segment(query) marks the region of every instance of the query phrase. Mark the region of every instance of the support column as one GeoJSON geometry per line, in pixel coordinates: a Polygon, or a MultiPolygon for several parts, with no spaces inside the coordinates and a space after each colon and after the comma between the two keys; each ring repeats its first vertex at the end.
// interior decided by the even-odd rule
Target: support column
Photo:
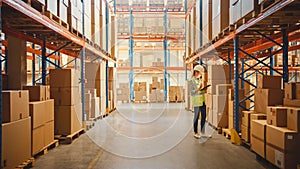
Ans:
{"type": "Polygon", "coordinates": [[[133,62],[133,50],[134,44],[132,35],[133,21],[134,20],[132,12],[132,7],[130,10],[129,33],[130,33],[129,46],[129,53],[130,69],[129,76],[130,92],[130,101],[133,101],[134,97],[134,79],[133,62]]]}
{"type": "Polygon", "coordinates": [[[200,42],[199,40],[200,44],[199,42],[201,48],[202,45],[203,47],[203,14],[202,16],[203,1],[201,0],[199,0],[199,5],[200,3],[199,8],[200,8],[199,11],[200,11],[199,14],[200,12],[199,16],[200,14],[199,19],[200,27],[199,25],[200,29],[199,37],[200,39],[199,38],[200,42]]]}
{"type": "MultiPolygon", "coordinates": [[[[232,70],[231,72],[232,68],[231,59],[230,51],[228,49],[228,55],[227,53],[228,57],[229,71],[229,80],[230,78],[231,80],[233,75],[232,74],[232,70]]],[[[230,84],[233,82],[230,80],[230,84]]]]}
{"type": "MultiPolygon", "coordinates": [[[[35,61],[36,57],[35,54],[32,54],[33,59],[32,62],[32,85],[34,86],[36,84],[35,79],[35,70],[36,72],[35,67],[35,61]]],[[[35,49],[35,44],[32,44],[32,48],[35,49]]]]}
{"type": "MultiPolygon", "coordinates": [[[[81,86],[81,101],[82,105],[81,105],[82,110],[81,114],[82,112],[82,120],[84,123],[85,119],[85,47],[83,47],[81,53],[81,63],[80,61],[81,67],[81,80],[80,78],[81,86]]],[[[85,9],[84,0],[81,0],[82,4],[82,33],[84,37],[85,35],[85,25],[84,27],[85,19],[85,9]]]]}
{"type": "Polygon", "coordinates": [[[12,90],[22,90],[22,86],[26,85],[27,83],[27,63],[26,46],[26,42],[24,41],[11,36],[8,36],[8,54],[7,59],[8,63],[7,67],[8,81],[8,88],[12,90]]]}
{"type": "Polygon", "coordinates": [[[289,81],[289,76],[288,61],[288,46],[289,48],[288,35],[286,29],[283,29],[282,33],[283,37],[283,53],[282,55],[283,59],[282,57],[283,63],[283,81],[284,83],[289,81]]]}
{"type": "MultiPolygon", "coordinates": [[[[109,51],[109,43],[108,45],[109,41],[109,29],[108,31],[109,25],[109,9],[108,4],[105,5],[105,9],[106,15],[105,15],[106,31],[106,51],[109,51]]],[[[109,84],[108,80],[109,76],[108,73],[109,75],[108,64],[108,59],[106,62],[106,80],[105,78],[106,82],[106,112],[108,113],[109,106],[108,102],[109,104],[109,96],[108,98],[109,92],[109,84]]]]}
{"type": "MultiPolygon", "coordinates": [[[[244,76],[245,78],[244,74],[245,60],[243,57],[241,60],[241,73],[242,71],[241,75],[242,79],[245,79],[244,76]]],[[[241,88],[244,89],[244,80],[241,80],[241,88]]]]}
{"type": "Polygon", "coordinates": [[[167,42],[168,44],[168,39],[166,35],[168,33],[167,20],[167,9],[165,9],[164,12],[164,35],[165,33],[163,45],[164,49],[164,93],[165,101],[167,101],[168,95],[168,89],[167,82],[168,84],[167,76],[167,72],[166,67],[167,69],[167,63],[168,49],[167,44],[168,46],[167,42]]]}
{"type": "Polygon", "coordinates": [[[234,127],[237,132],[239,132],[240,131],[239,126],[239,49],[238,36],[235,36],[234,39],[234,127]]]}
{"type": "Polygon", "coordinates": [[[42,50],[42,84],[45,85],[46,85],[46,72],[47,74],[46,69],[46,62],[47,64],[46,59],[46,41],[44,37],[43,41],[42,50]]]}
{"type": "MultiPolygon", "coordinates": [[[[0,68],[1,72],[0,79],[0,159],[2,165],[2,61],[0,61],[0,68]]],[[[0,2],[0,46],[2,46],[2,5],[0,2]]],[[[8,71],[4,72],[7,73],[7,72],[8,71]]],[[[7,55],[6,56],[7,58],[7,55]]],[[[7,63],[7,60],[6,61],[7,63]]],[[[7,66],[6,67],[7,69],[7,66]]]]}

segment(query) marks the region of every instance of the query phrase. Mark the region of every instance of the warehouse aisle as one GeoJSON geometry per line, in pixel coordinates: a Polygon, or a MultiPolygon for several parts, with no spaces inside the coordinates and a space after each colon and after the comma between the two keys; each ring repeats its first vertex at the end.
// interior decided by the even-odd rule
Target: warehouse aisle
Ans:
{"type": "MultiPolygon", "coordinates": [[[[108,118],[98,121],[95,127],[82,136],[70,145],[62,145],[37,160],[35,168],[44,168],[48,169],[57,168],[73,168],[84,169],[88,168],[119,169],[130,169],[139,168],[150,169],[154,168],[173,169],[180,169],[184,168],[189,169],[205,168],[209,169],[220,168],[263,168],[255,159],[255,155],[248,150],[242,147],[233,145],[226,139],[222,136],[214,133],[211,139],[203,139],[197,140],[193,138],[193,134],[191,129],[192,113],[184,110],[184,104],[125,104],[117,106],[119,110],[111,114],[108,118]]],[[[207,128],[207,133],[210,133],[211,129],[207,128]]]]}

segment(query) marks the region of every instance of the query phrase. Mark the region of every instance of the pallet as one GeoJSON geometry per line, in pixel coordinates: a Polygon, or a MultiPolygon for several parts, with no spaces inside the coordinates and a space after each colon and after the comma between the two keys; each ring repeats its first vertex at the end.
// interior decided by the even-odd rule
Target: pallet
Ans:
{"type": "Polygon", "coordinates": [[[76,132],[74,132],[74,133],[67,136],[61,135],[55,135],[55,139],[59,140],[59,143],[62,144],[71,144],[73,141],[74,140],[77,138],[79,138],[79,136],[85,133],[85,130],[83,129],[81,129],[76,132]]]}
{"type": "Polygon", "coordinates": [[[89,130],[95,126],[95,121],[91,120],[93,121],[90,120],[87,120],[86,123],[86,130],[89,130]]]}
{"type": "Polygon", "coordinates": [[[136,100],[132,103],[148,103],[148,101],[146,100],[136,100]]]}
{"type": "Polygon", "coordinates": [[[259,14],[258,10],[253,10],[253,11],[242,17],[232,25],[234,26],[234,29],[236,29],[242,25],[247,23],[249,21],[253,19],[259,14]]]}
{"type": "Polygon", "coordinates": [[[38,11],[42,13],[46,12],[45,11],[45,5],[41,3],[37,0],[21,0],[26,3],[33,8],[38,11]]]}
{"type": "Polygon", "coordinates": [[[232,138],[231,137],[231,133],[230,129],[224,128],[222,130],[222,135],[226,137],[228,139],[232,138]]]}
{"type": "Polygon", "coordinates": [[[241,145],[246,148],[250,150],[251,148],[251,144],[250,143],[243,140],[242,139],[242,144],[241,145]]]}
{"type": "Polygon", "coordinates": [[[44,11],[46,12],[42,13],[50,19],[54,21],[60,25],[61,26],[67,29],[68,31],[69,29],[69,24],[63,21],[57,16],[48,11],[44,11]]]}
{"type": "Polygon", "coordinates": [[[169,103],[180,103],[185,102],[183,100],[179,100],[175,101],[171,100],[173,101],[169,101],[169,103]]]}
{"type": "Polygon", "coordinates": [[[18,169],[25,169],[32,168],[34,166],[35,160],[34,158],[31,158],[27,160],[15,168],[18,169]]]}
{"type": "Polygon", "coordinates": [[[281,0],[264,0],[260,5],[260,12],[263,12],[271,8],[281,0]]]}
{"type": "Polygon", "coordinates": [[[83,38],[83,37],[82,33],[81,33],[72,27],[70,27],[69,30],[70,32],[77,36],[81,38],[83,38]]]}
{"type": "Polygon", "coordinates": [[[43,148],[37,153],[34,155],[34,157],[35,159],[43,155],[47,154],[49,150],[53,149],[59,146],[59,144],[58,140],[55,140],[43,148]]]}

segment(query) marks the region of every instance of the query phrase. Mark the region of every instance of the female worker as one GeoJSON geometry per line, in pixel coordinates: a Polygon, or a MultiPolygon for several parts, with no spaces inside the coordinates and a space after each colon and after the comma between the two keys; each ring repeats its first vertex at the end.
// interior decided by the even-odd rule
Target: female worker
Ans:
{"type": "Polygon", "coordinates": [[[194,132],[194,137],[198,139],[201,137],[202,136],[203,138],[205,135],[205,131],[206,111],[205,99],[204,90],[204,85],[202,75],[204,74],[205,70],[205,68],[204,67],[200,65],[196,65],[193,70],[193,75],[190,82],[191,86],[192,106],[193,104],[194,110],[194,118],[193,122],[194,132]],[[198,124],[199,114],[201,111],[201,136],[198,132],[198,124]]]}

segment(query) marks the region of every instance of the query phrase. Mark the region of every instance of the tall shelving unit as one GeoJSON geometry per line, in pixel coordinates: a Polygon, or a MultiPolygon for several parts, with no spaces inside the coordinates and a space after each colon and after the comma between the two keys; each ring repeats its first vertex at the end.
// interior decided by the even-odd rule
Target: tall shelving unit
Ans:
{"type": "Polygon", "coordinates": [[[182,18],[184,21],[191,12],[194,1],[188,3],[188,1],[176,1],[172,0],[168,1],[161,1],[161,4],[156,4],[159,2],[157,1],[146,0],[144,4],[148,5],[139,5],[135,3],[119,1],[116,0],[110,4],[114,8],[114,13],[121,19],[125,16],[129,17],[128,21],[129,29],[128,33],[120,33],[117,39],[120,40],[128,41],[128,47],[119,47],[119,50],[128,50],[128,58],[130,62],[130,67],[118,67],[117,70],[128,74],[130,90],[130,100],[133,101],[134,97],[134,75],[136,71],[140,71],[145,70],[151,71],[155,74],[162,74],[164,81],[164,95],[166,102],[168,98],[168,87],[170,84],[170,73],[175,72],[182,71],[187,73],[187,69],[183,67],[170,67],[170,55],[171,51],[185,50],[185,46],[170,46],[170,43],[180,41],[185,43],[186,31],[184,27],[181,33],[170,34],[169,29],[169,22],[168,22],[170,18],[182,18]],[[134,57],[134,53],[141,50],[148,51],[163,51],[163,59],[164,65],[161,67],[135,67],[133,63],[134,57]],[[163,28],[162,32],[142,33],[137,33],[133,31],[135,18],[141,18],[141,17],[154,19],[161,18],[163,23],[163,28]],[[161,42],[163,46],[155,46],[151,47],[141,46],[135,46],[134,43],[145,42],[152,43],[161,42]],[[156,70],[162,70],[161,72],[157,72],[156,70]]]}
{"type": "MultiPolygon", "coordinates": [[[[234,63],[234,88],[239,89],[239,80],[243,89],[246,82],[247,83],[254,88],[256,88],[256,83],[251,83],[246,79],[255,74],[260,74],[264,75],[269,72],[270,75],[278,74],[282,76],[283,82],[289,82],[289,72],[292,71],[296,74],[300,69],[299,67],[289,67],[288,62],[288,52],[300,49],[298,44],[291,46],[290,43],[298,41],[300,39],[299,28],[299,21],[300,17],[297,15],[297,10],[300,6],[300,2],[291,0],[282,0],[274,2],[275,4],[262,12],[242,25],[235,25],[235,29],[233,24],[225,31],[221,37],[207,44],[203,44],[200,48],[193,52],[187,59],[186,64],[189,65],[196,60],[203,58],[219,58],[230,64],[234,63]],[[274,55],[278,54],[282,52],[283,67],[274,67],[274,55]],[[246,62],[253,59],[257,63],[251,65],[246,62]],[[280,49],[274,48],[275,46],[280,49]],[[273,20],[277,20],[274,23],[273,20]]],[[[252,90],[248,91],[248,96],[239,102],[239,91],[235,89],[234,96],[234,118],[235,129],[239,132],[239,106],[245,109],[249,109],[252,107],[244,107],[240,105],[247,100],[253,101],[254,94],[250,94],[252,90]]]]}
{"type": "MultiPolygon", "coordinates": [[[[5,46],[4,55],[1,53],[1,71],[3,62],[7,65],[6,59],[10,56],[7,55],[7,40],[6,35],[11,36],[31,44],[31,46],[27,48],[27,52],[33,55],[26,58],[32,60],[32,84],[35,85],[36,81],[41,80],[43,85],[46,85],[47,68],[47,64],[54,65],[54,68],[62,68],[60,61],[60,54],[64,54],[74,58],[68,64],[71,62],[76,62],[77,59],[81,59],[81,80],[80,80],[82,91],[81,95],[82,97],[82,115],[84,121],[84,89],[85,77],[84,60],[92,60],[96,58],[101,59],[107,62],[116,62],[113,55],[112,57],[108,52],[108,48],[106,45],[106,50],[84,38],[84,25],[83,28],[83,36],[76,35],[63,26],[43,15],[41,13],[24,2],[19,0],[0,0],[0,47],[5,46]],[[35,73],[35,64],[37,58],[39,60],[42,68],[41,73],[41,78],[36,80],[35,73]],[[36,50],[35,46],[40,46],[40,50],[36,50]],[[50,49],[52,52],[48,53],[46,52],[50,49]],[[54,62],[49,59],[55,59],[54,62]],[[5,38],[1,37],[5,34],[5,38]]],[[[2,76],[0,76],[0,146],[2,143],[2,88],[2,76]]],[[[83,7],[83,24],[84,22],[84,5],[83,7]]],[[[5,73],[7,73],[7,66],[5,66],[5,73]]],[[[2,156],[1,154],[0,159],[1,161],[2,156]]],[[[84,3],[84,0],[80,0],[84,3]]],[[[1,151],[1,146],[0,147],[0,153],[1,151]]]]}

